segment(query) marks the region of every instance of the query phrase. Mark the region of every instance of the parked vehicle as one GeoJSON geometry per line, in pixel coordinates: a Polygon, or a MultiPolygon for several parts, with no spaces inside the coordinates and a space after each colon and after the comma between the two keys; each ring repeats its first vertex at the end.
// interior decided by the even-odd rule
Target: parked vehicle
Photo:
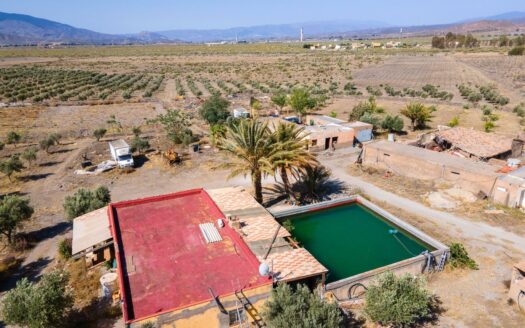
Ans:
{"type": "Polygon", "coordinates": [[[109,146],[111,155],[113,160],[117,162],[118,167],[123,168],[130,167],[134,167],[134,163],[130,147],[124,140],[120,139],[115,141],[109,142],[109,146]]]}

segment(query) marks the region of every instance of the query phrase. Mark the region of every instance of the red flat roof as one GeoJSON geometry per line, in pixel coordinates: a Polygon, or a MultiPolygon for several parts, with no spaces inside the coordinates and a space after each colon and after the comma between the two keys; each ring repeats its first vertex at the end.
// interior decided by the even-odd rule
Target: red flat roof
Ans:
{"type": "Polygon", "coordinates": [[[227,225],[223,229],[218,228],[223,241],[207,244],[199,228],[199,223],[216,223],[218,218],[224,218],[223,214],[205,191],[198,189],[156,197],[110,204],[109,213],[116,248],[121,292],[123,296],[123,310],[125,322],[129,322],[211,300],[208,287],[218,296],[230,294],[242,288],[251,288],[271,283],[268,279],[259,275],[258,271],[259,261],[236,232],[227,225]]]}

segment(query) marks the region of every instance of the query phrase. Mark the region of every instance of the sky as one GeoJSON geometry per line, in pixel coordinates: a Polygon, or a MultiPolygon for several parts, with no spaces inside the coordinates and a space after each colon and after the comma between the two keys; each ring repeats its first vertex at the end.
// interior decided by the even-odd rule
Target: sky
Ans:
{"type": "Polygon", "coordinates": [[[455,22],[471,18],[485,17],[511,11],[525,11],[525,0],[345,0],[176,0],[0,0],[0,11],[5,12],[26,14],[100,32],[120,34],[144,31],[160,31],[174,29],[201,29],[305,22],[339,20],[370,21],[386,23],[394,26],[424,25],[455,22]]]}

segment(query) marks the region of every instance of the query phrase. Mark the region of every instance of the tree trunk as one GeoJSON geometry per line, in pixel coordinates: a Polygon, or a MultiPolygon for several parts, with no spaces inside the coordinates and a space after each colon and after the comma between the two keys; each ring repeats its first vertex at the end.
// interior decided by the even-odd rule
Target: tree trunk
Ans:
{"type": "Polygon", "coordinates": [[[286,195],[290,198],[291,194],[289,178],[288,179],[287,171],[285,166],[281,166],[280,170],[280,174],[283,184],[286,195]]]}
{"type": "Polygon", "coordinates": [[[252,172],[252,181],[255,193],[255,198],[257,202],[261,204],[263,203],[262,188],[262,183],[261,178],[262,180],[261,172],[259,171],[254,171],[256,172],[252,172]]]}
{"type": "Polygon", "coordinates": [[[411,127],[412,131],[415,131],[415,120],[411,120],[411,127]]]}

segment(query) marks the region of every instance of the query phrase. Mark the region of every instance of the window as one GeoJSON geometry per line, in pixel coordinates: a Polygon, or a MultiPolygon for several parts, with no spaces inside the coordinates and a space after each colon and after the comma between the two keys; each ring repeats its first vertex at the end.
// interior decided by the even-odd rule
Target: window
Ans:
{"type": "Polygon", "coordinates": [[[242,323],[247,323],[247,320],[245,312],[243,307],[241,307],[228,311],[229,317],[229,325],[230,327],[234,327],[239,325],[242,323]]]}
{"type": "Polygon", "coordinates": [[[312,146],[316,146],[317,144],[317,139],[313,139],[312,141],[311,139],[311,144],[312,146]]]}

